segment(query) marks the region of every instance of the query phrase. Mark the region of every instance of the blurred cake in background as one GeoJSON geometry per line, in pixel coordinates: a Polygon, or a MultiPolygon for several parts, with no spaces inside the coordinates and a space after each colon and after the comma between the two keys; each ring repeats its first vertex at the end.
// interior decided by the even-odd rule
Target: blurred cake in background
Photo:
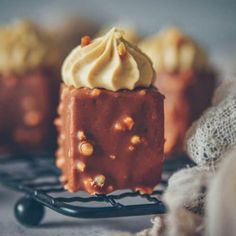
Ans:
{"type": "Polygon", "coordinates": [[[183,140],[187,129],[193,121],[199,117],[202,113],[210,104],[216,80],[216,75],[210,64],[204,51],[196,42],[177,28],[167,28],[157,35],[147,38],[140,42],[139,47],[150,57],[153,62],[157,78],[155,84],[158,88],[166,97],[165,102],[165,155],[168,156],[174,154],[183,152],[183,140]]]}
{"type": "Polygon", "coordinates": [[[58,71],[60,64],[60,50],[49,35],[37,26],[25,21],[18,21],[13,24],[1,27],[0,30],[0,119],[0,150],[7,152],[12,152],[16,151],[20,152],[42,150],[50,150],[55,148],[55,139],[56,132],[53,125],[53,120],[55,116],[58,97],[59,83],[59,75],[58,71]]]}

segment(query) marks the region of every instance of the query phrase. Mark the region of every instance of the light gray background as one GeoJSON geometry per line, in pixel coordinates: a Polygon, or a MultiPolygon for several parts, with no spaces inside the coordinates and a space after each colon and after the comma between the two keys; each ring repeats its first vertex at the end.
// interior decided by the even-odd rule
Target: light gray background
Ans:
{"type": "MultiPolygon", "coordinates": [[[[212,60],[224,74],[234,72],[236,67],[236,0],[175,0],[171,1],[165,0],[161,1],[153,0],[121,0],[117,1],[109,0],[50,0],[0,0],[0,24],[4,24],[16,19],[24,17],[31,18],[41,23],[49,25],[54,25],[64,21],[69,16],[76,16],[85,17],[100,24],[110,24],[121,21],[132,25],[144,35],[155,33],[162,27],[168,25],[177,25],[182,27],[185,31],[194,36],[209,50],[212,60]]],[[[13,214],[13,206],[16,200],[21,195],[15,194],[0,187],[0,236],[15,236],[22,235],[29,236],[48,235],[52,236],[69,235],[102,235],[106,229],[125,230],[136,232],[150,225],[150,217],[139,217],[126,219],[98,220],[77,220],[61,216],[48,210],[43,225],[36,229],[28,229],[18,224],[15,220],[13,214]]]]}

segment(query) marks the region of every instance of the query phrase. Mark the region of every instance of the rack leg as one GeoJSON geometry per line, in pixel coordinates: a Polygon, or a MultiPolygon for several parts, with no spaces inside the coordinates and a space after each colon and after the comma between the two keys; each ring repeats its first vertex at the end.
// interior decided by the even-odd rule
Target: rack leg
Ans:
{"type": "Polygon", "coordinates": [[[24,196],[17,201],[15,205],[14,211],[16,219],[22,224],[26,226],[36,226],[40,224],[43,218],[45,213],[45,209],[43,205],[29,197],[25,196],[24,196]]]}

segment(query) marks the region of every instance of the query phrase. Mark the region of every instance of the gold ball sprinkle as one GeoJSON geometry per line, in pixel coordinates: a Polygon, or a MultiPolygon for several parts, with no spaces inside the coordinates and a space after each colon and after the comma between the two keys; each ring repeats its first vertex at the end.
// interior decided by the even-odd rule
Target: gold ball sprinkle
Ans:
{"type": "Polygon", "coordinates": [[[85,163],[81,162],[83,161],[78,161],[78,162],[76,166],[76,167],[80,172],[84,172],[84,171],[86,167],[85,163]]]}
{"type": "Polygon", "coordinates": [[[128,147],[129,151],[133,151],[134,150],[134,146],[130,146],[128,147]]]}
{"type": "Polygon", "coordinates": [[[94,89],[91,91],[91,95],[95,97],[100,95],[101,94],[101,90],[99,89],[94,89]]]}
{"type": "Polygon", "coordinates": [[[77,136],[80,141],[81,141],[86,139],[85,133],[82,131],[78,131],[77,136]]]}
{"type": "Polygon", "coordinates": [[[139,144],[141,141],[141,140],[140,136],[136,135],[135,135],[131,137],[131,143],[135,145],[135,144],[139,144]]]}
{"type": "Polygon", "coordinates": [[[133,128],[134,124],[134,122],[132,118],[128,116],[126,117],[125,117],[123,121],[125,124],[128,130],[131,130],[133,128]]]}
{"type": "Polygon", "coordinates": [[[90,156],[92,155],[94,150],[92,144],[91,144],[87,142],[83,142],[79,144],[79,151],[82,155],[86,156],[90,156]]]}
{"type": "Polygon", "coordinates": [[[145,96],[146,92],[145,90],[141,90],[140,89],[139,94],[143,96],[144,94],[145,96]]]}
{"type": "Polygon", "coordinates": [[[115,155],[109,155],[109,158],[113,160],[117,158],[116,157],[115,155]]]}
{"type": "Polygon", "coordinates": [[[100,186],[98,187],[103,187],[103,186],[105,183],[105,179],[106,179],[104,175],[99,175],[95,176],[93,183],[95,185],[100,186]]]}
{"type": "Polygon", "coordinates": [[[117,50],[118,48],[118,52],[121,58],[124,58],[127,52],[126,49],[125,44],[122,42],[121,41],[118,45],[117,50]]]}
{"type": "Polygon", "coordinates": [[[87,36],[83,36],[81,39],[81,47],[83,47],[89,45],[91,42],[91,38],[90,37],[86,35],[87,36]]]}
{"type": "Polygon", "coordinates": [[[114,128],[115,130],[120,131],[124,130],[124,126],[123,128],[122,125],[119,123],[115,123],[114,128]]]}

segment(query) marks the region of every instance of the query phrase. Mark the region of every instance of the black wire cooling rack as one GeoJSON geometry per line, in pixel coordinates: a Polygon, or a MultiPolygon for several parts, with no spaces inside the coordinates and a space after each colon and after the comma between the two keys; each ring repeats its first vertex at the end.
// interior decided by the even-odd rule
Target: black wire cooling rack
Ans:
{"type": "Polygon", "coordinates": [[[104,218],[128,216],[148,215],[155,214],[162,214],[167,211],[161,200],[161,196],[163,191],[166,187],[168,179],[172,173],[179,169],[193,164],[187,157],[175,158],[176,159],[165,163],[161,182],[151,195],[146,194],[140,195],[139,193],[126,190],[122,191],[117,191],[111,194],[105,195],[99,195],[89,196],[83,191],[74,194],[68,193],[61,185],[59,181],[60,171],[55,167],[53,155],[42,153],[40,154],[8,155],[0,157],[0,184],[17,191],[21,192],[25,195],[18,200],[15,206],[15,216],[20,223],[29,226],[35,226],[39,224],[43,218],[45,209],[47,207],[61,214],[72,217],[83,218],[104,218]]]}

